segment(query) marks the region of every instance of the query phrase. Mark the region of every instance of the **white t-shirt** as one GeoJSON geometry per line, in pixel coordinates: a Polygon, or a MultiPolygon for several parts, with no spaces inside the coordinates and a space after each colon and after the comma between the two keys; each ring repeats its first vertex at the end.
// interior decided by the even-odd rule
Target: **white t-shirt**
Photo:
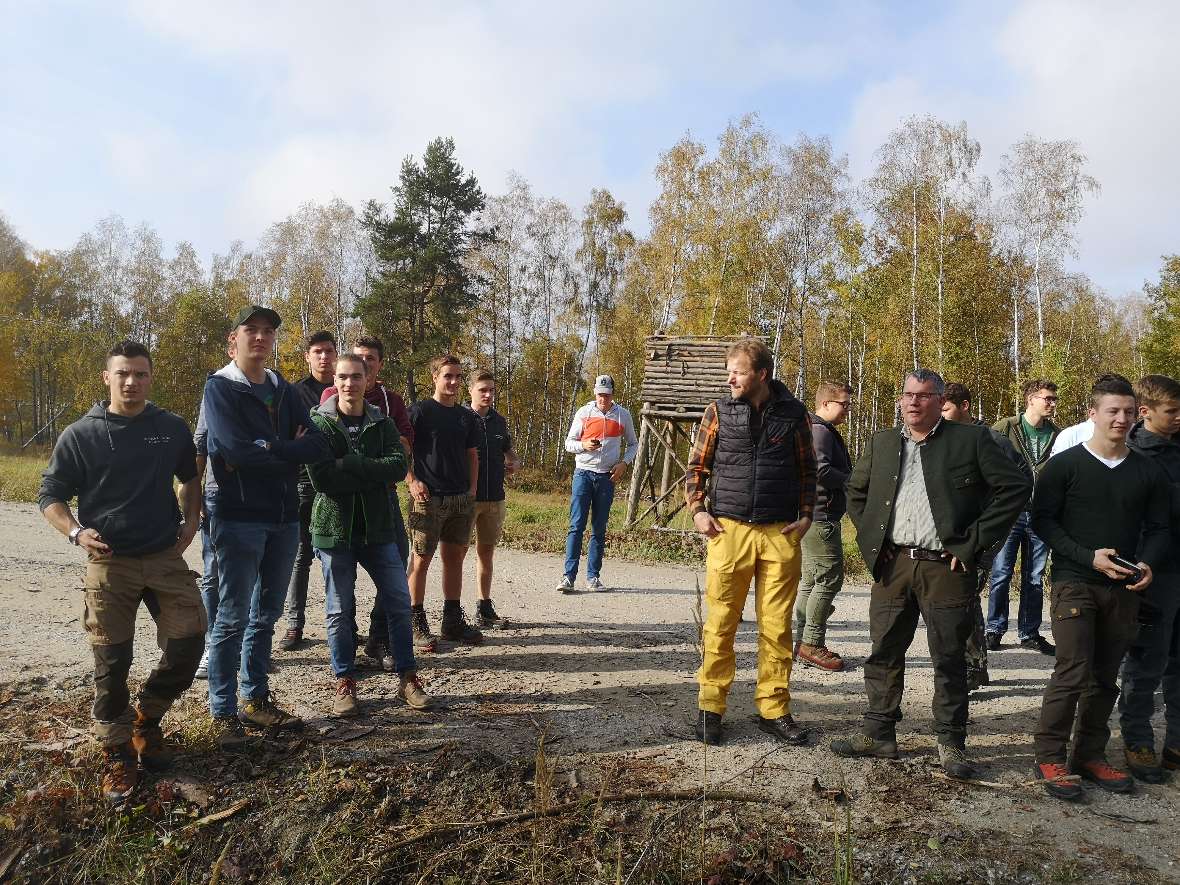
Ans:
{"type": "Polygon", "coordinates": [[[1093,451],[1089,446],[1083,443],[1083,448],[1092,456],[1103,463],[1108,467],[1113,469],[1126,460],[1127,454],[1115,459],[1109,459],[1102,456],[1093,451]]]}
{"type": "Polygon", "coordinates": [[[1061,431],[1055,440],[1050,453],[1050,457],[1055,456],[1079,443],[1083,443],[1091,439],[1094,433],[1094,423],[1088,419],[1085,421],[1071,426],[1061,431]]]}

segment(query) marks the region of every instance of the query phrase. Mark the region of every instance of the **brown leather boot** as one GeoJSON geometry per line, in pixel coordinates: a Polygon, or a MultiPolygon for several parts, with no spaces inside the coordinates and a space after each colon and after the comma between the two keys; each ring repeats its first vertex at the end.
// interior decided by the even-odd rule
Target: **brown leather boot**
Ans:
{"type": "Polygon", "coordinates": [[[808,665],[831,671],[839,671],[843,669],[844,663],[842,657],[824,646],[818,646],[801,643],[795,653],[796,658],[808,665]]]}
{"type": "Polygon", "coordinates": [[[122,802],[132,794],[138,784],[139,776],[135,753],[130,744],[125,744],[121,746],[103,747],[102,751],[106,768],[102,780],[102,788],[105,799],[113,803],[122,802]]]}
{"type": "Polygon", "coordinates": [[[135,713],[131,746],[144,768],[152,772],[165,770],[170,767],[173,761],[173,752],[165,742],[159,718],[148,718],[137,706],[135,713]]]}

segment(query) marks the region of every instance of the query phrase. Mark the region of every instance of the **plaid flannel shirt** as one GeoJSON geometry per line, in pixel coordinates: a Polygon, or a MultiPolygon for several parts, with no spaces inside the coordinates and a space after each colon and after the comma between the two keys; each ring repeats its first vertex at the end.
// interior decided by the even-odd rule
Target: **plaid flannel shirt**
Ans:
{"type": "MultiPolygon", "coordinates": [[[[719,425],[718,411],[715,401],[706,407],[688,460],[686,480],[686,502],[690,515],[707,510],[705,500],[707,495],[708,481],[712,472],[719,425]]],[[[812,437],[809,415],[798,426],[794,435],[800,484],[798,519],[812,518],[815,501],[816,477],[816,459],[812,437]]]]}

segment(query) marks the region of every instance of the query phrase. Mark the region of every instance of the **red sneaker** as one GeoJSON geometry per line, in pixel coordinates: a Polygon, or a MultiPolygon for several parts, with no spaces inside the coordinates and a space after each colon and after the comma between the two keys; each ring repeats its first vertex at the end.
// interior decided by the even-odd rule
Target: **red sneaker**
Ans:
{"type": "Polygon", "coordinates": [[[1105,759],[1095,759],[1075,765],[1075,769],[1082,777],[1095,783],[1102,788],[1115,793],[1129,793],[1134,791],[1134,780],[1128,773],[1113,767],[1105,759]]]}
{"type": "Polygon", "coordinates": [[[1058,763],[1039,763],[1034,766],[1034,772],[1037,778],[1044,780],[1046,790],[1051,796],[1066,801],[1080,801],[1084,795],[1082,788],[1076,783],[1076,776],[1072,776],[1065,765],[1058,763]]]}

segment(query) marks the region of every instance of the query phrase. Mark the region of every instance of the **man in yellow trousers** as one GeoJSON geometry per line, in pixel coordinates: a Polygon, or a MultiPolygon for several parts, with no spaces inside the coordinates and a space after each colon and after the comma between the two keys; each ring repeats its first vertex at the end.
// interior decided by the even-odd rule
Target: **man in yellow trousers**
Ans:
{"type": "Polygon", "coordinates": [[[735,674],[734,639],[752,579],[754,583],[758,630],[757,727],[780,740],[797,745],[806,743],[806,733],[791,715],[789,685],[792,663],[792,615],[801,572],[800,541],[811,525],[815,495],[816,463],[807,408],[772,376],[772,355],[760,338],[738,340],[727,352],[729,396],[707,406],[688,463],[685,498],[696,529],[708,537],[706,596],[707,612],[703,628],[703,660],[698,675],[699,691],[696,735],[704,744],[720,744],[727,696],[735,674]]]}

